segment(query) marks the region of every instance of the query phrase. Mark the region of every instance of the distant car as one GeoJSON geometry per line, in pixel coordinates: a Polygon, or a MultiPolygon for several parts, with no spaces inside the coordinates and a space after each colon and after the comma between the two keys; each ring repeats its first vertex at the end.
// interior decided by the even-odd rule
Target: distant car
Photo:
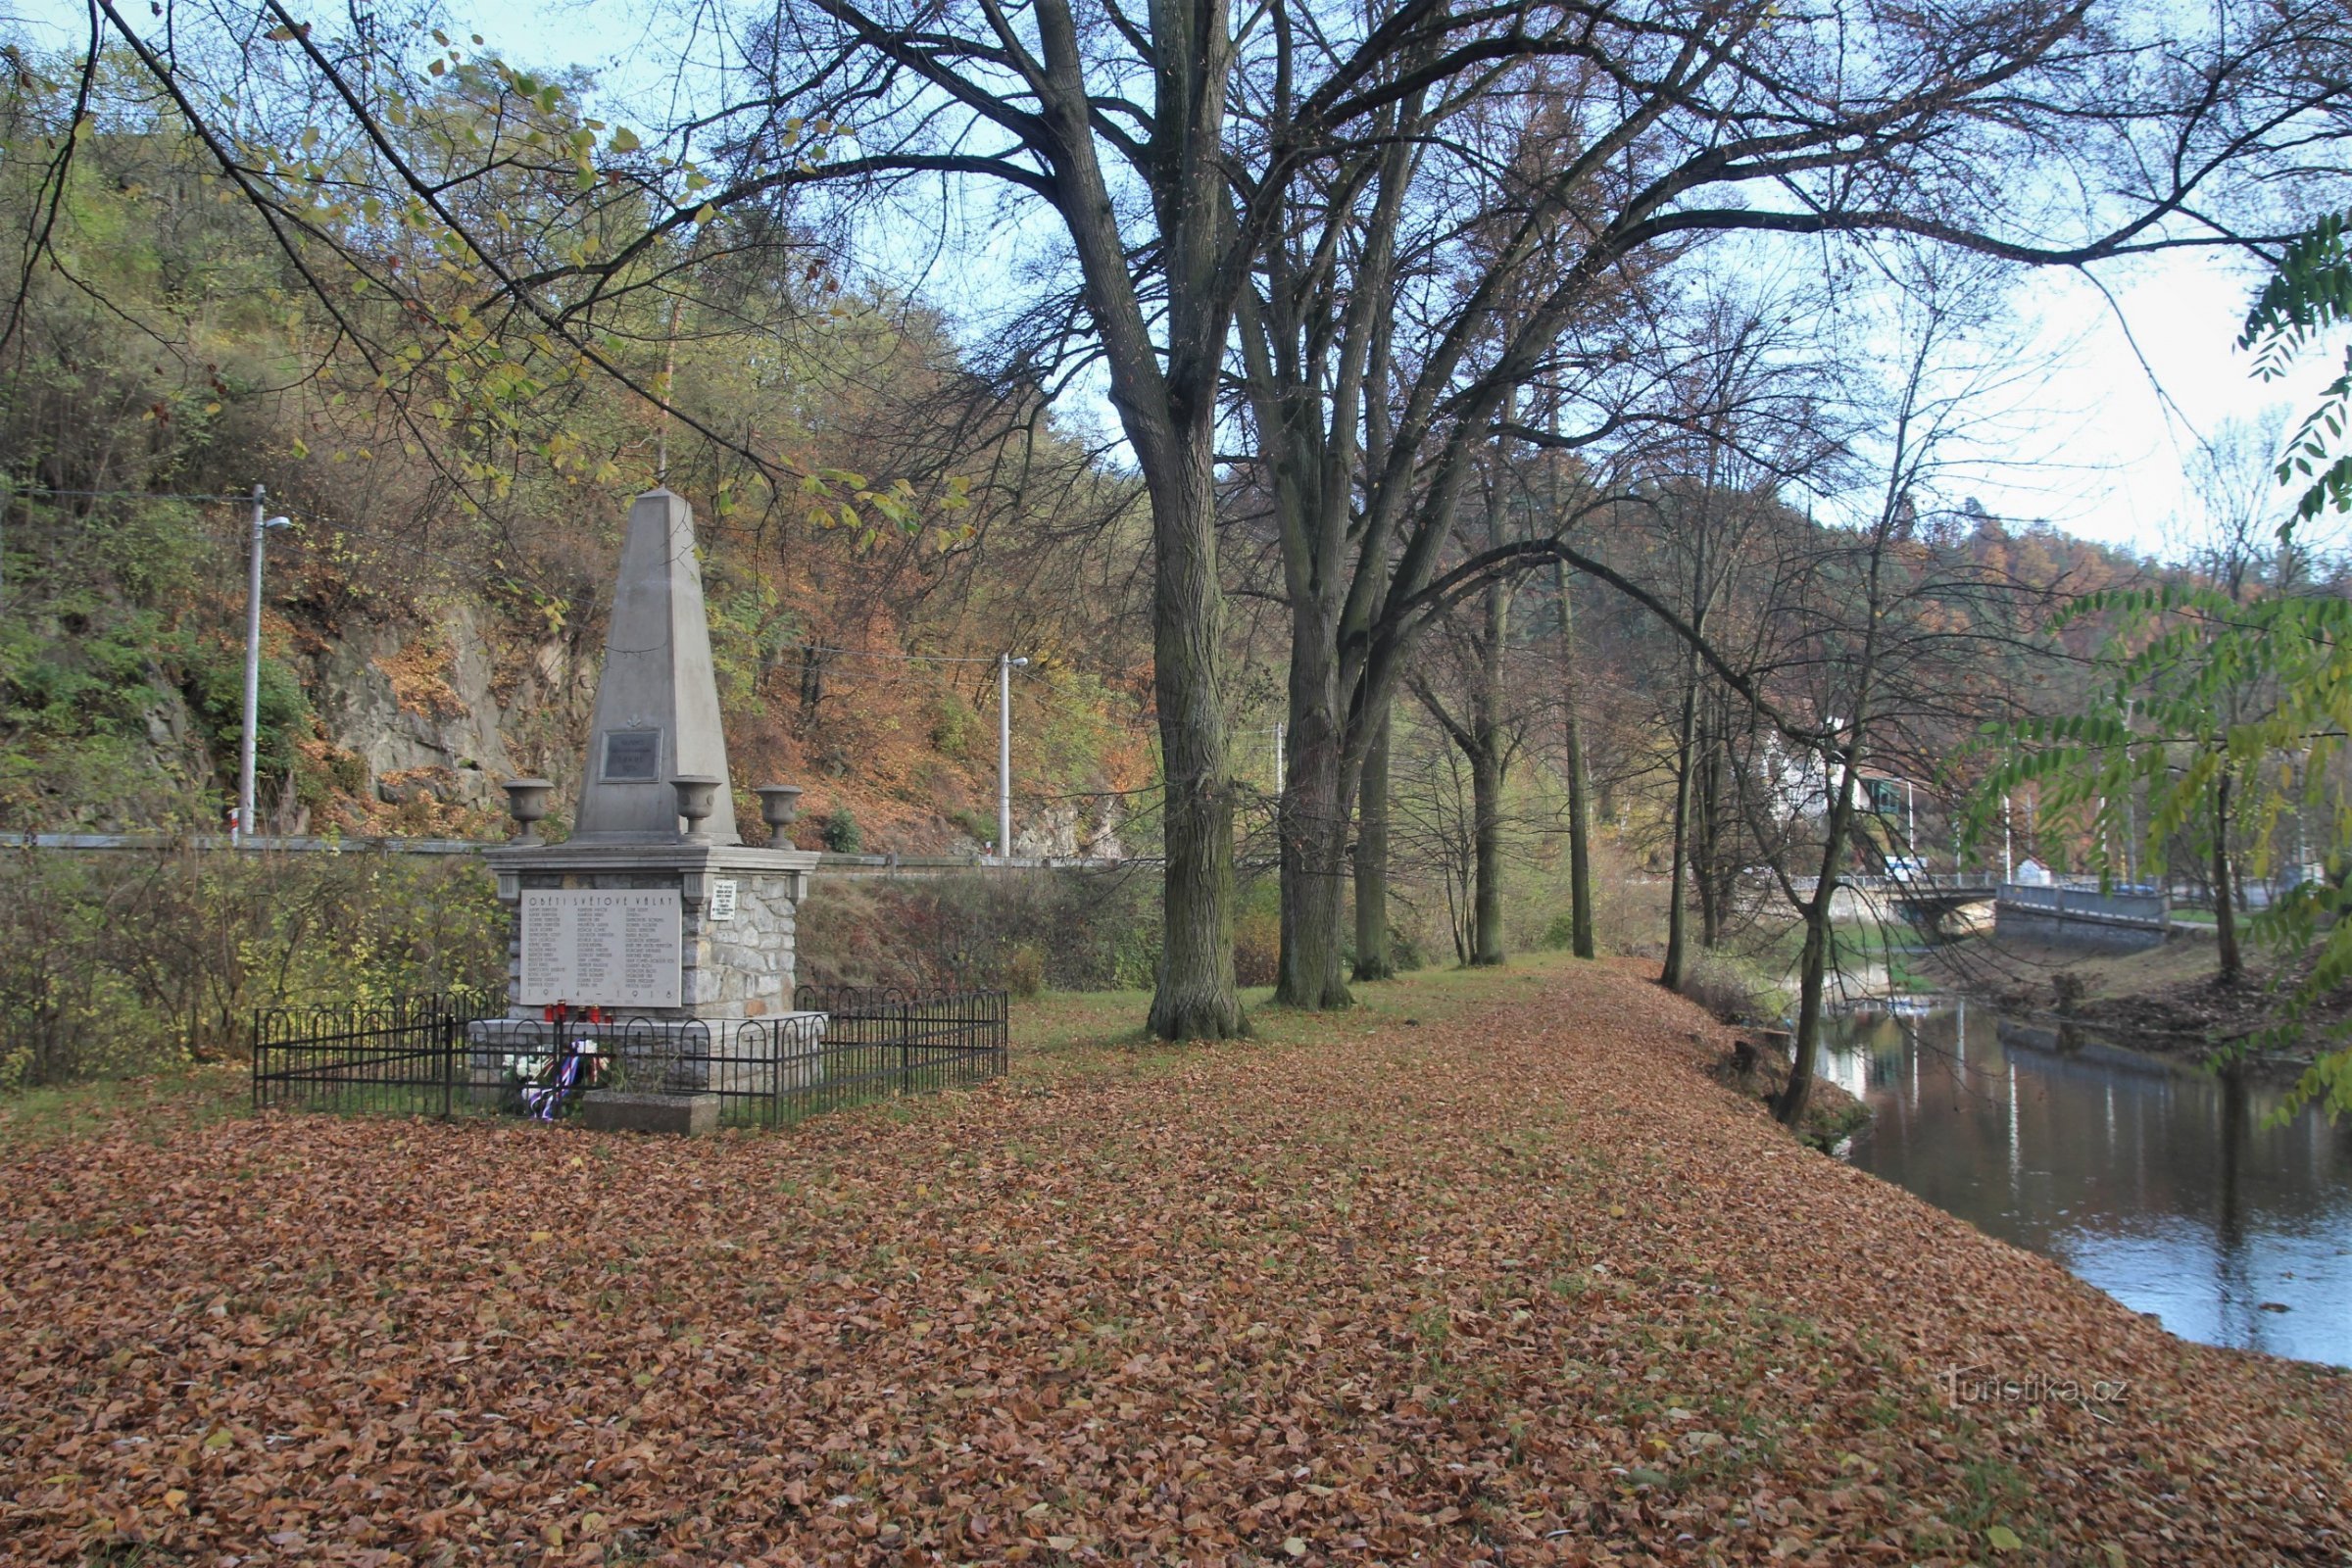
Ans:
{"type": "Polygon", "coordinates": [[[1914,857],[1890,857],[1885,861],[1887,880],[1899,884],[1924,883],[1930,876],[1926,858],[1914,857]]]}

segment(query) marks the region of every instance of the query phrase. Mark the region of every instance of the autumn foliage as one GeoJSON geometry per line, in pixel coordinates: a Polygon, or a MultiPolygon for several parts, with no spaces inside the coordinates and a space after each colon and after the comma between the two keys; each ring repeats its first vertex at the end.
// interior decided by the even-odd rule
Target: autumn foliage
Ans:
{"type": "MultiPolygon", "coordinates": [[[[2185,1345],[2041,1260],[1789,1141],[1707,1075],[1725,1043],[1695,1010],[1617,967],[1406,981],[1369,1012],[1294,1024],[1283,1040],[1156,1054],[1099,1047],[1022,1052],[1007,1083],[908,1110],[852,1113],[787,1134],[689,1145],[517,1126],[265,1117],[169,1133],[126,1122],[83,1141],[13,1150],[0,1164],[0,1521],[14,1561],[462,1562],[2024,1562],[2142,1564],[2340,1562],[2352,1536],[2351,1391],[2341,1373],[2185,1345]],[[1952,1397],[1954,1370],[2121,1385],[2108,1400],[1978,1405],[1952,1397]]],[[[1024,1014],[1018,1042],[1085,1028],[1051,1009],[1024,1014]]]]}

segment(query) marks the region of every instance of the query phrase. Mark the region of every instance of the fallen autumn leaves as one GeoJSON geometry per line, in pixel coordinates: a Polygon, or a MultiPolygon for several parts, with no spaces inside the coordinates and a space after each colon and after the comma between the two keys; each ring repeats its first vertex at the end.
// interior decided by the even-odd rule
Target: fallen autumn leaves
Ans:
{"type": "Polygon", "coordinates": [[[150,1135],[140,1125],[0,1157],[0,1525],[14,1560],[189,1561],[1326,1561],[2342,1562],[2352,1555],[2352,1388],[2341,1374],[2180,1344],[2062,1272],[1789,1141],[1705,1074],[1713,1026],[1623,969],[1558,967],[1478,991],[1424,1025],[1286,1021],[1298,1041],[1032,1061],[987,1092],[704,1146],[507,1125],[270,1118],[150,1135]],[[1955,1405],[1947,1373],[2125,1382],[2104,1404],[1955,1405]]]}

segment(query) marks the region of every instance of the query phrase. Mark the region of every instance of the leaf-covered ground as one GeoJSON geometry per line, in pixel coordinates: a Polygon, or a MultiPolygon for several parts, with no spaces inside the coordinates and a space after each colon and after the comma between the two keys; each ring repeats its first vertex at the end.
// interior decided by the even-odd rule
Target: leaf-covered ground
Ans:
{"type": "Polygon", "coordinates": [[[1182,1051],[1033,1050],[1012,1081],[970,1096],[700,1145],[505,1125],[269,1118],[163,1129],[145,1118],[0,1153],[0,1528],[12,1562],[1247,1561],[2260,1563],[2352,1558],[2352,1382],[2336,1372],[2183,1345],[2065,1274],[1790,1141],[1706,1075],[1715,1028],[1627,970],[1548,965],[1540,974],[1398,983],[1376,1007],[1334,1022],[1268,1019],[1276,1041],[1182,1051]],[[1952,1369],[2040,1382],[2041,1403],[1956,1403],[1952,1369]]]}

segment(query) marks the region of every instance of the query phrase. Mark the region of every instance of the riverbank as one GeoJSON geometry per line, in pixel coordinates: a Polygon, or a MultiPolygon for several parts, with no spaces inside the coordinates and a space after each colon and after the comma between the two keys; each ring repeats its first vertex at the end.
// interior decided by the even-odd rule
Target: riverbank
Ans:
{"type": "MultiPolygon", "coordinates": [[[[2208,930],[2179,931],[2159,947],[2129,953],[2108,953],[1988,935],[1924,949],[1911,960],[1930,986],[1968,996],[2022,1020],[2092,1031],[2137,1051],[2199,1059],[2251,1039],[2278,1020],[2282,986],[2274,965],[2251,955],[2245,976],[2232,983],[2220,982],[2217,945],[2208,930]]],[[[2275,1048],[2250,1061],[2259,1068],[2283,1074],[2299,1073],[2310,1065],[2316,1047],[2275,1048]]],[[[2352,991],[2324,1007],[2305,1032],[2314,1041],[2352,1012],[2352,991]]]]}
{"type": "Polygon", "coordinates": [[[694,1145],[502,1124],[123,1115],[77,1136],[0,1149],[0,1306],[13,1375],[0,1389],[0,1521],[19,1559],[319,1561],[831,1561],[1665,1562],[2341,1562],[2352,1540],[2352,1379],[2328,1369],[2182,1344],[2063,1271],[1795,1143],[1713,1075],[1734,1035],[1630,967],[1548,958],[1498,972],[1425,975],[1367,989],[1368,1006],[1328,1018],[1260,1010],[1261,1040],[1168,1050],[1133,1040],[1134,998],[1050,999],[1018,1014],[1013,1077],[984,1091],[694,1145]]]}

